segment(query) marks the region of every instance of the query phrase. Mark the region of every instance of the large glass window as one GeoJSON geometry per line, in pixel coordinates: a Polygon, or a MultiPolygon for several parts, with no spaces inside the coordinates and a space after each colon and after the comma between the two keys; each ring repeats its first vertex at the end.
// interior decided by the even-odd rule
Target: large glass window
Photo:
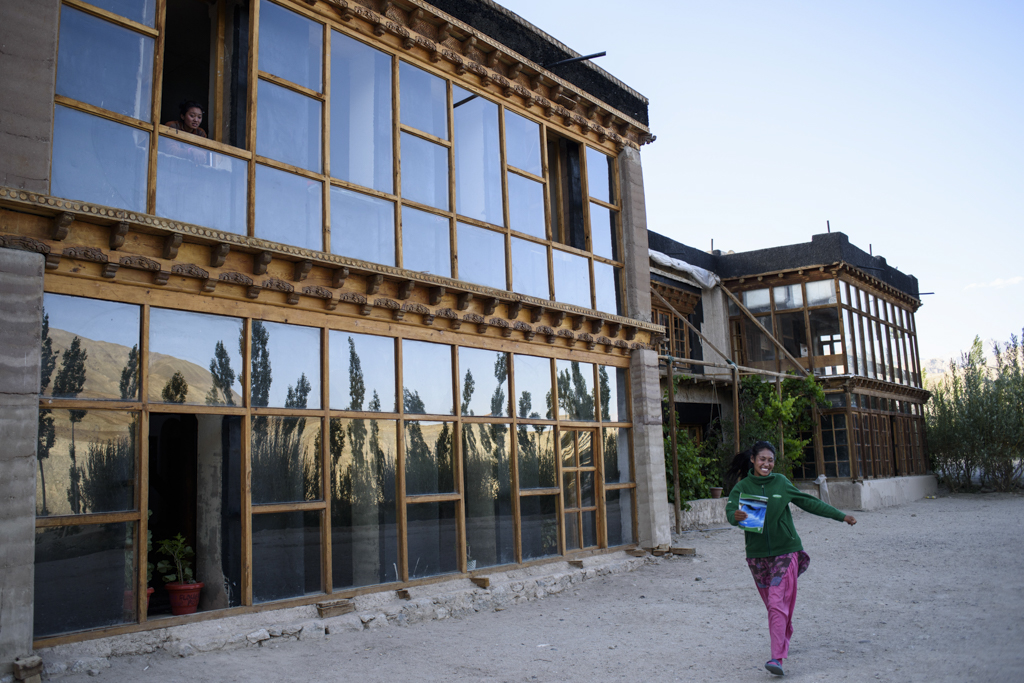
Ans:
{"type": "Polygon", "coordinates": [[[322,499],[321,486],[321,471],[318,445],[320,438],[320,418],[261,416],[254,417],[252,424],[251,455],[251,483],[253,504],[267,504],[297,502],[322,499]]]}
{"type": "Polygon", "coordinates": [[[455,86],[453,92],[454,124],[454,149],[456,208],[458,214],[497,225],[504,225],[502,194],[500,141],[498,127],[498,105],[455,86]]]}
{"type": "Polygon", "coordinates": [[[259,69],[314,91],[320,92],[322,81],[322,65],[323,29],[322,25],[271,2],[260,3],[259,69]]]}
{"type": "Polygon", "coordinates": [[[514,358],[515,368],[514,378],[516,394],[514,400],[516,415],[523,419],[554,419],[551,368],[550,359],[516,354],[514,358]]]}
{"type": "Polygon", "coordinates": [[[506,289],[505,272],[505,236],[501,233],[459,222],[458,227],[458,247],[459,279],[500,290],[506,289]]]}
{"type": "Polygon", "coordinates": [[[586,154],[588,181],[588,189],[590,197],[609,203],[615,200],[614,194],[613,173],[614,163],[612,158],[592,148],[586,147],[586,154]]]}
{"type": "Polygon", "coordinates": [[[542,174],[540,147],[540,125],[506,109],[505,114],[505,128],[507,163],[511,166],[515,167],[537,176],[542,174]]]}
{"type": "Polygon", "coordinates": [[[330,370],[330,406],[332,410],[384,412],[398,411],[395,396],[395,341],[390,338],[333,330],[329,334],[330,370]]]}
{"type": "Polygon", "coordinates": [[[425,71],[403,61],[400,65],[399,72],[401,111],[401,123],[417,129],[444,140],[448,140],[447,101],[447,90],[446,81],[425,71]]]}
{"type": "Polygon", "coordinates": [[[242,336],[242,319],[168,309],[152,308],[150,312],[149,341],[149,401],[154,402],[232,406],[241,406],[242,378],[243,366],[240,351],[242,336]]]}
{"type": "Polygon", "coordinates": [[[594,286],[596,303],[595,308],[600,311],[616,314],[621,314],[622,310],[621,301],[618,288],[619,275],[620,269],[616,268],[609,264],[594,260],[594,286]]]}
{"type": "Polygon", "coordinates": [[[258,86],[256,153],[260,155],[317,173],[321,172],[321,132],[322,102],[270,82],[261,80],[258,86]]]}
{"type": "Polygon", "coordinates": [[[552,253],[555,285],[555,300],[585,308],[591,308],[590,276],[587,258],[555,249],[552,253]]]}
{"type": "Polygon", "coordinates": [[[418,341],[406,340],[402,342],[403,374],[404,387],[403,392],[404,409],[407,414],[424,414],[447,415],[454,414],[454,403],[452,395],[452,370],[451,347],[446,345],[418,341]]]}
{"type": "Polygon", "coordinates": [[[253,406],[304,409],[317,409],[321,408],[320,385],[320,331],[314,328],[253,320],[251,334],[251,400],[253,406]],[[302,349],[305,353],[296,353],[296,349],[302,349]]]}
{"type": "Polygon", "coordinates": [[[402,208],[403,264],[404,269],[440,275],[446,277],[451,275],[450,229],[449,218],[406,207],[402,208]]]}
{"type": "Polygon", "coordinates": [[[512,287],[513,291],[542,299],[550,299],[550,294],[548,276],[548,263],[547,254],[548,250],[546,246],[515,237],[511,237],[512,251],[512,287]]]}
{"type": "Polygon", "coordinates": [[[556,363],[558,393],[559,419],[574,421],[591,421],[595,420],[593,365],[576,361],[571,361],[559,359],[556,363]]]}
{"type": "Polygon", "coordinates": [[[508,386],[509,366],[507,353],[462,347],[459,350],[459,364],[461,403],[462,415],[503,417],[507,414],[508,402],[508,386]]]}
{"type": "Polygon", "coordinates": [[[462,445],[464,464],[464,481],[466,516],[467,570],[515,562],[514,517],[512,507],[511,455],[510,424],[465,424],[462,431],[462,445]]]}
{"type": "Polygon", "coordinates": [[[330,188],[331,198],[331,252],[349,257],[386,265],[395,265],[395,208],[393,202],[334,186],[330,188]]]}
{"type": "Polygon", "coordinates": [[[253,601],[259,603],[317,593],[322,590],[321,571],[320,513],[316,511],[255,514],[252,520],[253,601]]]}
{"type": "Polygon", "coordinates": [[[211,227],[223,231],[243,235],[247,233],[248,164],[244,160],[215,152],[171,138],[161,136],[158,143],[156,214],[173,220],[211,227]]]}
{"type": "Polygon", "coordinates": [[[155,6],[156,0],[92,0],[91,5],[109,11],[141,24],[152,27],[155,19],[155,6]]]}
{"type": "Polygon", "coordinates": [[[454,436],[454,423],[429,421],[405,421],[405,463],[406,491],[407,495],[427,495],[447,493],[455,493],[454,436]]]}
{"type": "Polygon", "coordinates": [[[256,191],[255,214],[255,237],[318,251],[323,249],[322,223],[323,208],[322,199],[322,182],[262,165],[257,163],[255,178],[256,191]]]}
{"type": "Polygon", "coordinates": [[[448,148],[404,131],[401,136],[402,154],[402,195],[406,199],[444,210],[449,209],[448,180],[448,148]]]}
{"type": "Polygon", "coordinates": [[[510,225],[513,230],[543,239],[546,237],[544,198],[543,184],[520,175],[509,172],[508,179],[510,225]]]}

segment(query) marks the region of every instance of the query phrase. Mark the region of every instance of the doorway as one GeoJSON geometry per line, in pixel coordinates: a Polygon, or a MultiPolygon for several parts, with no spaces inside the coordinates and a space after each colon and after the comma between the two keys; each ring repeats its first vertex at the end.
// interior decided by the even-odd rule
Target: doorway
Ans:
{"type": "Polygon", "coordinates": [[[597,505],[597,460],[594,453],[596,429],[562,429],[559,438],[561,458],[565,551],[569,552],[598,546],[597,505]]]}

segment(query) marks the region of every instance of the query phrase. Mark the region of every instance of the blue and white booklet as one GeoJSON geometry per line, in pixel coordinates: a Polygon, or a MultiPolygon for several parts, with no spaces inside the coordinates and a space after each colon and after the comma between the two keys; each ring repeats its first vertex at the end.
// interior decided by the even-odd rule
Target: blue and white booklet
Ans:
{"type": "Polygon", "coordinates": [[[748,532],[759,533],[763,532],[768,499],[763,496],[744,494],[739,496],[739,509],[747,514],[747,518],[737,524],[739,527],[748,532]]]}

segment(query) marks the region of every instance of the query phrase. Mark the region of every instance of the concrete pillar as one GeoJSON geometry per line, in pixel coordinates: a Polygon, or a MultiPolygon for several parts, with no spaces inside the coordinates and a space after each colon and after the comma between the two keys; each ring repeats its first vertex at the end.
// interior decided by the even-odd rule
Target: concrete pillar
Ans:
{"type": "Polygon", "coordinates": [[[621,218],[623,241],[623,256],[625,263],[624,283],[626,310],[630,317],[646,321],[651,321],[650,269],[644,188],[640,154],[638,150],[627,147],[618,156],[619,177],[622,205],[621,218]]]}
{"type": "MultiPolygon", "coordinates": [[[[726,296],[718,286],[712,289],[702,289],[703,321],[701,325],[701,333],[719,349],[727,354],[732,354],[729,325],[728,309],[726,296]]],[[[704,360],[722,363],[730,359],[722,357],[701,340],[704,360]]],[[[711,367],[706,367],[704,373],[709,376],[731,378],[731,370],[711,367]]]]}
{"type": "Polygon", "coordinates": [[[0,185],[48,194],[50,185],[51,135],[53,119],[53,101],[60,2],[56,0],[32,0],[32,2],[0,2],[0,151],[0,185]]]}
{"type": "Polygon", "coordinates": [[[631,355],[630,375],[633,400],[633,431],[634,457],[638,513],[638,541],[641,547],[652,547],[670,542],[670,508],[668,503],[662,428],[662,415],[657,353],[652,350],[636,350],[631,355]]]}
{"type": "Polygon", "coordinates": [[[0,248],[0,676],[11,672],[14,659],[32,652],[33,626],[36,458],[38,430],[38,403],[43,292],[43,258],[39,254],[0,248]]]}

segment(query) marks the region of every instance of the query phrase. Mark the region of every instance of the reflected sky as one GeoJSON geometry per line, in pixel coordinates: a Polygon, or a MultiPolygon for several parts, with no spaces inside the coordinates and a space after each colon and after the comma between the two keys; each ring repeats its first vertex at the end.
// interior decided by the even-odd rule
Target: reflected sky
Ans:
{"type": "Polygon", "coordinates": [[[269,407],[284,407],[286,402],[288,387],[295,388],[299,377],[304,373],[311,387],[306,408],[315,409],[321,407],[320,392],[320,332],[318,328],[303,327],[278,323],[262,322],[269,334],[267,348],[271,366],[272,380],[269,395],[269,407]]]}
{"type": "Polygon", "coordinates": [[[394,340],[390,338],[332,330],[329,337],[330,377],[330,407],[334,410],[354,410],[390,412],[397,410],[395,398],[395,367],[394,340]],[[364,393],[361,403],[356,399],[357,404],[353,405],[352,389],[354,380],[351,374],[351,356],[353,349],[359,362],[364,393]],[[380,403],[379,409],[371,407],[375,391],[380,403]]]}
{"type": "Polygon", "coordinates": [[[103,341],[123,346],[128,349],[139,343],[139,334],[140,310],[138,306],[57,294],[48,293],[44,295],[44,309],[48,316],[51,329],[61,329],[84,338],[103,341]]]}
{"type": "MultiPolygon", "coordinates": [[[[216,343],[221,342],[230,359],[230,367],[235,373],[235,380],[232,386],[232,391],[240,396],[242,391],[241,383],[243,366],[239,343],[242,327],[242,319],[167,309],[152,308],[150,312],[150,368],[153,369],[155,359],[152,354],[163,354],[198,366],[204,379],[209,378],[209,365],[215,357],[216,343]]],[[[149,393],[151,400],[158,400],[162,389],[151,374],[149,393]]],[[[193,392],[190,387],[187,403],[200,403],[205,400],[201,393],[193,392]]]]}
{"type": "Polygon", "coordinates": [[[488,416],[505,416],[508,408],[508,357],[507,353],[463,347],[459,349],[460,399],[463,403],[461,408],[463,415],[488,416]],[[472,377],[473,387],[466,402],[468,385],[467,373],[472,377]]]}
{"type": "Polygon", "coordinates": [[[451,347],[447,345],[416,341],[404,340],[402,344],[403,352],[403,380],[405,391],[418,395],[423,404],[422,406],[406,404],[405,409],[407,413],[419,413],[448,415],[453,413],[451,347]]]}

